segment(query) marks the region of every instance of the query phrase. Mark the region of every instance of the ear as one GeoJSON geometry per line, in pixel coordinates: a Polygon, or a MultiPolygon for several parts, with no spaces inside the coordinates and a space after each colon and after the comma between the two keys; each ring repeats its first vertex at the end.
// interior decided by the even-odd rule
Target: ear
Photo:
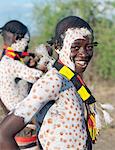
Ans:
{"type": "Polygon", "coordinates": [[[12,32],[7,32],[7,36],[10,40],[11,44],[15,43],[16,42],[16,38],[15,34],[11,33],[12,32]]]}
{"type": "Polygon", "coordinates": [[[14,43],[16,42],[17,38],[16,34],[15,36],[14,34],[12,38],[14,43]]]}

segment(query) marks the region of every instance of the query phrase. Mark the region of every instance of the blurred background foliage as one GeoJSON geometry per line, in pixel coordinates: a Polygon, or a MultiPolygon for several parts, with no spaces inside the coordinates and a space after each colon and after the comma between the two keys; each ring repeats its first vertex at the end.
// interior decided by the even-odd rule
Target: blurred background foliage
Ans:
{"type": "MultiPolygon", "coordinates": [[[[115,80],[115,1],[103,0],[73,0],[65,0],[67,1],[61,0],[46,0],[42,2],[40,1],[42,0],[35,0],[33,9],[32,14],[33,22],[35,22],[36,27],[37,31],[33,34],[31,38],[30,49],[34,49],[37,46],[42,43],[45,43],[53,36],[55,27],[58,21],[65,17],[69,15],[74,15],[79,16],[85,19],[91,26],[94,30],[95,42],[96,40],[99,44],[94,50],[94,56],[91,65],[90,73],[93,78],[98,75],[101,79],[108,80],[115,80]]],[[[0,46],[1,44],[1,36],[0,38],[0,46]]]]}
{"type": "Polygon", "coordinates": [[[115,79],[115,2],[113,1],[106,1],[84,0],[65,0],[67,1],[61,0],[47,0],[42,4],[42,6],[40,1],[38,1],[34,3],[33,15],[33,19],[35,20],[38,33],[36,34],[37,36],[32,41],[34,42],[33,45],[37,45],[40,43],[44,43],[53,36],[55,26],[60,19],[69,15],[76,15],[81,17],[85,19],[91,25],[94,30],[95,36],[95,40],[99,43],[96,49],[95,50],[93,64],[92,70],[94,74],[98,74],[101,78],[106,79],[115,79]]]}

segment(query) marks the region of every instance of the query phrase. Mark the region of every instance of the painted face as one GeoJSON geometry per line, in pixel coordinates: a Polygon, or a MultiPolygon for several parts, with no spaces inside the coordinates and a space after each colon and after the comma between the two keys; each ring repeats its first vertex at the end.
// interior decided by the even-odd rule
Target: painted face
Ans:
{"type": "Polygon", "coordinates": [[[89,62],[93,55],[93,44],[91,40],[92,39],[90,39],[87,37],[83,39],[78,39],[73,42],[71,46],[71,50],[70,57],[72,61],[73,61],[75,65],[75,69],[77,73],[81,73],[84,72],[89,62]]]}
{"type": "Polygon", "coordinates": [[[30,40],[29,33],[26,33],[24,37],[25,38],[23,38],[20,40],[16,40],[15,43],[14,43],[10,46],[16,51],[21,52],[25,51],[25,50],[27,47],[30,40]]]}
{"type": "Polygon", "coordinates": [[[35,50],[36,56],[37,64],[36,68],[41,70],[41,71],[45,72],[49,69],[50,69],[52,65],[54,62],[55,61],[53,61],[51,56],[49,56],[47,48],[45,45],[42,44],[38,46],[35,50]]]}
{"type": "Polygon", "coordinates": [[[91,43],[92,39],[92,35],[90,31],[85,28],[82,28],[78,29],[80,28],[71,29],[73,28],[69,29],[65,32],[65,36],[63,42],[63,46],[61,50],[60,50],[58,54],[59,54],[59,58],[63,64],[67,66],[73,70],[73,71],[77,71],[78,73],[78,70],[76,70],[76,65],[79,66],[79,65],[83,68],[80,70],[79,68],[79,72],[80,71],[87,66],[86,63],[88,64],[89,60],[90,60],[92,55],[93,55],[92,50],[91,43]],[[83,58],[81,57],[80,56],[83,53],[85,56],[83,58]],[[78,57],[79,56],[79,57],[77,61],[76,57],[78,57]],[[89,54],[90,53],[92,54],[89,54]],[[80,61],[81,60],[83,61],[80,61]]]}

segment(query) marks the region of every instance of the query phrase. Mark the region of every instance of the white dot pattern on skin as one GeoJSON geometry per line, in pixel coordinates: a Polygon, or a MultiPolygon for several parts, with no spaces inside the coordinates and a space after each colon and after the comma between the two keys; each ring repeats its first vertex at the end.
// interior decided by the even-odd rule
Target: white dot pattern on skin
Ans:
{"type": "Polygon", "coordinates": [[[21,52],[23,52],[28,44],[28,40],[30,39],[23,38],[20,40],[16,40],[16,42],[12,44],[12,48],[16,51],[21,52]]]}
{"type": "Polygon", "coordinates": [[[88,36],[91,40],[91,34],[87,29],[83,28],[77,29],[79,28],[74,28],[76,29],[68,29],[65,34],[65,37],[63,42],[63,46],[59,54],[59,58],[63,64],[67,66],[73,70],[75,70],[75,66],[73,62],[71,61],[70,56],[71,50],[71,46],[74,41],[78,39],[84,39],[84,36],[88,36]]]}
{"type": "Polygon", "coordinates": [[[18,61],[8,57],[9,56],[3,56],[2,60],[0,62],[0,97],[3,102],[7,108],[7,109],[12,110],[18,102],[19,102],[24,99],[27,94],[28,94],[27,87],[28,86],[26,82],[24,81],[20,83],[20,81],[18,85],[15,82],[15,78],[17,77],[27,81],[33,83],[37,80],[35,79],[38,78],[42,75],[42,72],[38,70],[30,68],[18,61]]]}
{"type": "Polygon", "coordinates": [[[83,108],[82,100],[79,97],[76,92],[76,90],[72,83],[61,76],[56,69],[55,70],[54,68],[49,71],[34,84],[31,90],[29,95],[21,102],[17,105],[14,111],[15,116],[16,115],[24,118],[25,123],[29,122],[36,112],[41,110],[45,104],[47,104],[49,101],[54,100],[55,102],[49,109],[44,119],[38,136],[44,150],[77,150],[75,149],[81,150],[85,149],[87,136],[85,122],[83,108]]]}

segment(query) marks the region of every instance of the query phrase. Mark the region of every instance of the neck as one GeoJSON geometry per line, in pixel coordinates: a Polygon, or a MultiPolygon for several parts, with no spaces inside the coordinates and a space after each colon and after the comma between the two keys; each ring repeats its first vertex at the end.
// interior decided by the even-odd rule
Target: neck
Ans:
{"type": "Polygon", "coordinates": [[[83,73],[78,73],[81,78],[83,79],[83,73]]]}
{"type": "Polygon", "coordinates": [[[7,43],[4,43],[3,48],[4,49],[8,48],[6,47],[11,47],[11,45],[7,43]]]}
{"type": "MultiPolygon", "coordinates": [[[[62,64],[66,66],[59,58],[57,61],[57,62],[62,64]]],[[[78,73],[81,78],[83,79],[83,72],[79,72],[81,73],[78,73]]],[[[67,65],[67,67],[68,67],[68,66],[67,65]]],[[[70,69],[71,69],[71,68],[70,67],[70,69]]],[[[76,70],[76,72],[77,72],[77,71],[76,70]]]]}

